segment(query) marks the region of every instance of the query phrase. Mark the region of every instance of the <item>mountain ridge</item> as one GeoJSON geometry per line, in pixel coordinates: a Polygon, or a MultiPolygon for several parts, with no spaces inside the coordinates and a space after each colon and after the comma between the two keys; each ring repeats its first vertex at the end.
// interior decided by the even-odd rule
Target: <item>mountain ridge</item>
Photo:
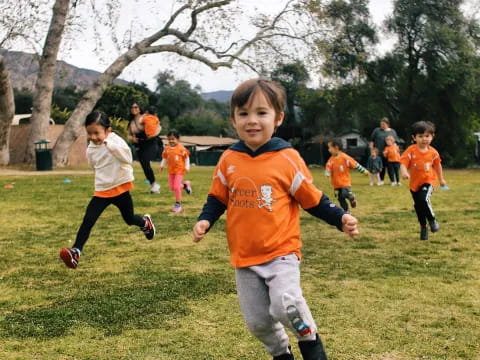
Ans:
{"type": "MultiPolygon", "coordinates": [[[[0,54],[4,57],[6,65],[10,74],[10,79],[12,83],[12,87],[18,89],[25,89],[30,91],[34,90],[39,67],[38,59],[39,55],[17,51],[9,51],[0,49],[0,54]]],[[[101,74],[101,72],[74,66],[58,59],[57,64],[54,87],[64,87],[73,85],[80,89],[84,90],[90,88],[94,82],[101,74]]],[[[118,78],[113,83],[125,85],[129,83],[128,81],[118,78]]]]}

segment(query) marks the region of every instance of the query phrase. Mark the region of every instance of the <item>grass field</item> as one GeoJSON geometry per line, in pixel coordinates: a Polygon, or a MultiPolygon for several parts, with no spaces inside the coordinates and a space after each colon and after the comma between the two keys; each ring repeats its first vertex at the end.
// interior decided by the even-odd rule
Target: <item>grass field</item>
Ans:
{"type": "MultiPolygon", "coordinates": [[[[66,268],[58,257],[59,248],[71,245],[92,193],[93,175],[0,176],[0,359],[72,359],[201,360],[228,359],[257,360],[270,359],[260,343],[248,333],[240,313],[235,290],[234,271],[228,264],[228,253],[223,229],[224,221],[220,220],[201,244],[192,244],[190,232],[206,197],[213,168],[193,168],[188,177],[193,183],[194,195],[184,198],[185,215],[172,215],[173,196],[167,189],[165,174],[161,174],[162,194],[150,195],[139,166],[135,166],[136,188],[132,193],[137,213],[151,213],[159,233],[153,241],[146,240],[141,232],[124,224],[116,208],[108,208],[97,223],[85,248],[77,271],[66,268]],[[14,182],[14,189],[3,187],[14,182]],[[72,183],[62,182],[67,176],[72,183]]],[[[445,176],[451,191],[435,191],[432,202],[442,228],[427,241],[421,241],[408,187],[368,187],[368,178],[353,172],[353,189],[360,205],[352,212],[360,221],[361,236],[351,239],[302,211],[303,254],[302,285],[331,360],[480,359],[480,170],[445,170],[445,176]]],[[[319,167],[312,170],[317,185],[333,198],[332,190],[319,167]]],[[[298,349],[294,343],[294,354],[301,359],[298,349]]]]}

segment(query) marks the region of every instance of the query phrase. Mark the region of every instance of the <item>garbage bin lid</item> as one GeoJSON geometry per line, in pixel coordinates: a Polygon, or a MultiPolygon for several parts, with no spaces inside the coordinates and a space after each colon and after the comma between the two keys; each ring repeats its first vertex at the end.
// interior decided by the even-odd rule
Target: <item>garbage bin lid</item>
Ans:
{"type": "Polygon", "coordinates": [[[39,140],[35,142],[33,143],[35,144],[46,144],[50,143],[50,141],[45,139],[41,139],[43,140],[39,140]]]}

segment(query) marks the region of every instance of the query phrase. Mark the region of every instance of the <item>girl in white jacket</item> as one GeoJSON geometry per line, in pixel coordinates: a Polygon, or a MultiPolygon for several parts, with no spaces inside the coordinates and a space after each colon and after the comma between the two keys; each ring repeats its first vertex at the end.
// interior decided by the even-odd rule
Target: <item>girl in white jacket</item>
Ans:
{"type": "Polygon", "coordinates": [[[155,227],[149,214],[142,216],[134,214],[133,202],[129,191],[134,187],[133,182],[134,178],[133,174],[131,150],[123,139],[112,131],[110,121],[104,112],[94,111],[86,117],[85,125],[89,142],[86,153],[88,162],[94,169],[95,175],[95,188],[94,195],[87,207],[83,221],[78,231],[75,242],[72,248],[63,248],[60,252],[60,257],[68,267],[75,269],[78,265],[80,255],[92,228],[103,211],[111,204],[118,207],[125,222],[129,225],[135,225],[141,228],[148,240],[152,239],[155,235],[155,227]]]}

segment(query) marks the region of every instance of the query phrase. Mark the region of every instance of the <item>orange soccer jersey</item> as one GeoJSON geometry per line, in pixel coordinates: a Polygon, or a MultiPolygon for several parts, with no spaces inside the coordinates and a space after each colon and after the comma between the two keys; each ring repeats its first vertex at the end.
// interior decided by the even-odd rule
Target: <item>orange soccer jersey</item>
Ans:
{"type": "Polygon", "coordinates": [[[351,182],[350,169],[355,168],[358,164],[358,162],[348,155],[343,152],[339,152],[337,156],[331,156],[326,164],[326,170],[330,173],[332,185],[333,185],[334,189],[337,189],[351,186],[351,182]]]}
{"type": "Polygon", "coordinates": [[[209,194],[217,199],[227,207],[227,221],[226,226],[231,264],[235,267],[246,267],[261,264],[269,261],[278,256],[295,253],[300,257],[301,242],[300,237],[299,212],[298,204],[307,209],[318,205],[323,193],[312,184],[312,177],[307,167],[297,151],[291,148],[286,148],[281,150],[268,152],[252,157],[246,153],[229,149],[224,152],[215,170],[212,184],[209,194]]]}
{"type": "Polygon", "coordinates": [[[385,146],[383,153],[388,162],[399,162],[400,160],[400,150],[397,144],[392,144],[394,145],[389,145],[385,146]]]}
{"type": "Polygon", "coordinates": [[[422,184],[428,183],[435,187],[437,178],[434,167],[439,166],[441,162],[440,156],[436,149],[430,146],[425,151],[421,151],[416,144],[415,144],[408,147],[402,155],[400,161],[410,172],[410,190],[417,192],[422,184]]]}
{"type": "Polygon", "coordinates": [[[173,147],[169,146],[169,145],[165,147],[161,157],[167,161],[168,173],[171,175],[184,175],[186,171],[185,167],[186,161],[190,154],[190,153],[182,144],[177,144],[173,147]]]}
{"type": "Polygon", "coordinates": [[[145,133],[148,137],[156,135],[159,130],[159,126],[160,122],[158,117],[154,115],[150,114],[144,114],[142,118],[145,133]]]}

